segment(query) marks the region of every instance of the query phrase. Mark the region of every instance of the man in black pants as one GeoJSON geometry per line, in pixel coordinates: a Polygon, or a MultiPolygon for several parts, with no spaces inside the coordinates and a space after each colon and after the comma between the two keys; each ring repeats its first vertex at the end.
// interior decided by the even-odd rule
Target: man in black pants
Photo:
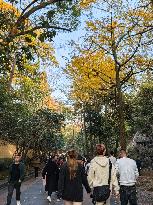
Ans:
{"type": "Polygon", "coordinates": [[[120,157],[122,157],[118,160],[117,161],[115,165],[116,167],[117,172],[119,173],[120,191],[120,195],[121,205],[128,205],[128,203],[131,205],[137,205],[136,187],[136,181],[139,175],[136,163],[135,161],[127,157],[127,154],[125,150],[121,150],[120,153],[120,157]]]}
{"type": "Polygon", "coordinates": [[[11,203],[11,201],[14,189],[16,189],[16,195],[17,205],[21,205],[20,201],[20,197],[21,191],[20,193],[21,182],[23,181],[24,177],[25,167],[24,169],[24,164],[20,162],[21,160],[21,154],[16,152],[14,156],[14,161],[11,165],[9,169],[8,185],[8,189],[7,204],[5,205],[10,205],[11,203]]]}

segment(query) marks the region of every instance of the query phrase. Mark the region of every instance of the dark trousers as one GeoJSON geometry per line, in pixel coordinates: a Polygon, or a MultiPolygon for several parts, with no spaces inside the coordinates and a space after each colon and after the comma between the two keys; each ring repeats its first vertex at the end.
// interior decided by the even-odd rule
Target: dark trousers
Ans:
{"type": "Polygon", "coordinates": [[[20,191],[21,183],[17,182],[10,182],[8,186],[8,192],[7,201],[7,205],[10,205],[11,203],[11,201],[14,189],[16,189],[16,200],[19,201],[20,201],[20,196],[21,192],[20,191]]]}
{"type": "Polygon", "coordinates": [[[39,168],[38,167],[34,167],[35,174],[35,178],[38,177],[38,172],[39,168]]]}
{"type": "Polygon", "coordinates": [[[52,194],[52,192],[50,191],[48,191],[48,196],[51,196],[52,194]]]}
{"type": "Polygon", "coordinates": [[[128,205],[128,201],[130,205],[137,205],[137,201],[136,190],[136,186],[125,186],[121,185],[120,188],[120,197],[121,205],[128,205]]]}

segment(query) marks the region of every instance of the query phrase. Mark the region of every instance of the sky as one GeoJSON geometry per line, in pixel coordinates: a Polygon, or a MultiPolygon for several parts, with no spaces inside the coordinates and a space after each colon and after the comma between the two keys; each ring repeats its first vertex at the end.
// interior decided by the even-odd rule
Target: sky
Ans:
{"type": "Polygon", "coordinates": [[[55,99],[62,101],[66,103],[70,103],[68,101],[68,94],[70,90],[71,82],[63,71],[63,67],[64,69],[66,67],[66,63],[70,60],[70,53],[72,52],[72,48],[69,44],[69,42],[73,40],[73,41],[78,42],[80,38],[81,37],[85,35],[86,31],[84,30],[85,22],[87,19],[87,17],[83,16],[81,18],[81,22],[80,24],[76,30],[72,32],[60,33],[55,36],[53,46],[54,44],[55,50],[55,54],[56,58],[59,63],[59,67],[53,68],[49,68],[47,69],[48,79],[50,86],[53,90],[52,95],[55,99]]]}
{"type": "MultiPolygon", "coordinates": [[[[73,51],[72,48],[69,44],[70,41],[81,42],[80,38],[86,35],[86,31],[85,29],[86,21],[89,20],[89,15],[88,17],[89,11],[85,12],[80,16],[80,23],[75,31],[71,32],[62,33],[64,32],[62,32],[55,36],[54,40],[53,38],[55,50],[55,55],[59,63],[59,67],[57,68],[48,68],[47,71],[48,77],[48,81],[50,85],[51,88],[53,89],[52,96],[56,99],[66,103],[67,104],[69,104],[68,94],[70,90],[71,82],[67,77],[65,73],[63,73],[63,68],[66,68],[66,64],[70,58],[70,53],[74,52],[73,51]]],[[[93,10],[93,16],[97,18],[100,16],[101,12],[94,9],[93,10]]]]}

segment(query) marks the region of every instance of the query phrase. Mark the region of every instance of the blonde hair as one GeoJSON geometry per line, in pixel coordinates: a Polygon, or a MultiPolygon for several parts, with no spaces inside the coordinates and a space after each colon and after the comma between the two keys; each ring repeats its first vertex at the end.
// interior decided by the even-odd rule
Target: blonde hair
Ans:
{"type": "Polygon", "coordinates": [[[70,178],[71,180],[75,178],[78,166],[77,158],[77,154],[75,150],[70,150],[69,152],[68,150],[67,156],[68,154],[67,162],[70,175],[70,178]]]}

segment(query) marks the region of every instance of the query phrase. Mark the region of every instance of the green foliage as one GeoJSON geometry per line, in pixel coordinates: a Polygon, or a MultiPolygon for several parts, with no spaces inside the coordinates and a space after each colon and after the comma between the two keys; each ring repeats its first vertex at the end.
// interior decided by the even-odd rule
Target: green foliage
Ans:
{"type": "MultiPolygon", "coordinates": [[[[0,139],[15,145],[23,154],[26,158],[27,152],[31,149],[37,152],[43,152],[57,149],[63,146],[63,140],[61,132],[61,128],[64,120],[63,115],[57,113],[49,109],[45,109],[41,108],[36,110],[34,109],[30,109],[31,106],[29,106],[30,102],[28,103],[22,100],[19,96],[14,93],[7,92],[7,89],[0,83],[1,88],[0,91],[0,139]]],[[[33,95],[31,98],[35,96],[33,95]]]]}
{"type": "Polygon", "coordinates": [[[134,111],[133,116],[135,124],[135,130],[140,132],[141,133],[146,135],[149,137],[153,137],[153,126],[152,128],[153,122],[153,83],[151,82],[147,82],[142,84],[135,98],[134,99],[134,111]]]}

